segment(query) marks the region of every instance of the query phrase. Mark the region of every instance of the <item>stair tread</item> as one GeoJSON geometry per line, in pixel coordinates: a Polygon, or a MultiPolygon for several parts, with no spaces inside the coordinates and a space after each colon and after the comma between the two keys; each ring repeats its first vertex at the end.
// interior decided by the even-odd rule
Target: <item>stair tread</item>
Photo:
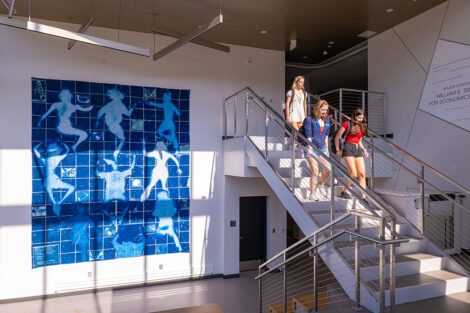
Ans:
{"type": "MultiPolygon", "coordinates": [[[[269,309],[269,313],[284,313],[284,302],[278,302],[280,303],[269,304],[268,309],[269,309]]],[[[287,303],[287,312],[285,313],[293,313],[294,311],[295,306],[293,301],[287,303]]]]}
{"type": "MultiPolygon", "coordinates": [[[[313,294],[302,294],[304,295],[299,295],[292,298],[293,302],[302,307],[307,311],[313,308],[313,294]]],[[[326,306],[328,303],[327,294],[326,290],[322,292],[318,292],[318,307],[326,306]]]]}
{"type": "MultiPolygon", "coordinates": [[[[466,278],[465,276],[446,270],[437,270],[428,272],[413,274],[401,276],[396,276],[396,288],[402,288],[420,285],[431,284],[437,282],[445,281],[462,278],[466,278]]],[[[368,281],[374,289],[378,292],[378,286],[379,280],[368,281]]],[[[390,279],[386,278],[386,285],[389,285],[389,280],[390,279]]]]}
{"type": "MultiPolygon", "coordinates": [[[[396,263],[408,262],[413,261],[417,261],[436,258],[441,258],[440,256],[432,254],[428,252],[415,252],[417,253],[401,254],[397,254],[395,258],[396,263]]],[[[379,264],[379,257],[374,257],[370,258],[362,259],[360,261],[360,267],[362,268],[378,266],[379,264]]],[[[354,259],[350,259],[349,262],[352,266],[355,263],[354,259]]],[[[384,258],[386,258],[386,263],[389,263],[389,257],[388,255],[384,258]]]]}

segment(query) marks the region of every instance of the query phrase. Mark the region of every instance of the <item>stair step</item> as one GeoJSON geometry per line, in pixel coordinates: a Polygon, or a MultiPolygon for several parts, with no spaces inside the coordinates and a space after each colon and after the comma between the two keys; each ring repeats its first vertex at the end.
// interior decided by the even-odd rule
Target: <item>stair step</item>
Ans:
{"type": "MultiPolygon", "coordinates": [[[[395,272],[396,276],[402,276],[433,271],[441,270],[443,266],[443,258],[439,256],[426,252],[415,252],[417,253],[401,254],[396,255],[396,263],[395,272]]],[[[367,280],[375,279],[379,279],[379,257],[374,257],[360,260],[361,276],[367,280]]],[[[385,271],[386,277],[389,277],[389,256],[386,256],[386,267],[385,271]]],[[[354,265],[354,259],[348,260],[348,261],[353,268],[354,265]]]]}
{"type": "MultiPolygon", "coordinates": [[[[281,303],[269,304],[268,308],[268,312],[271,313],[284,313],[284,302],[279,302],[281,303]]],[[[294,302],[292,301],[287,303],[287,312],[285,313],[294,313],[295,307],[294,302]]]]}
{"type": "MultiPolygon", "coordinates": [[[[310,310],[313,310],[314,299],[313,298],[313,294],[305,294],[301,295],[295,296],[292,299],[295,305],[295,308],[301,307],[303,309],[307,312],[310,312],[310,310]]],[[[329,305],[328,304],[327,291],[322,291],[324,292],[318,292],[318,306],[319,308],[325,306],[329,305]]]]}
{"type": "MultiPolygon", "coordinates": [[[[422,273],[400,276],[396,277],[396,304],[411,302],[426,299],[463,292],[467,291],[468,277],[463,276],[447,270],[436,270],[422,273]]],[[[378,280],[368,281],[374,290],[378,295],[378,280]]],[[[386,303],[389,303],[390,290],[386,290],[386,303]]],[[[389,286],[389,280],[386,278],[386,286],[389,286]]]]}

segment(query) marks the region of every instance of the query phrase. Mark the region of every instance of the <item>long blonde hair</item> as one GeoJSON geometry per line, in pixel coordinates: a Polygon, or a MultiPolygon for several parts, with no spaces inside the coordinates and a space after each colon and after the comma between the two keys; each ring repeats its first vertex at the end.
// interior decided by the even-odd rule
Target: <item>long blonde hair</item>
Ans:
{"type": "MultiPolygon", "coordinates": [[[[305,83],[305,78],[302,76],[300,75],[296,77],[295,78],[292,85],[291,89],[293,90],[297,89],[295,88],[299,80],[300,81],[302,79],[303,79],[305,83]]],[[[302,90],[305,91],[305,87],[302,87],[302,90]]]]}
{"type": "Polygon", "coordinates": [[[314,111],[314,116],[317,118],[319,118],[319,112],[322,106],[326,105],[328,107],[327,112],[324,118],[326,118],[327,115],[328,117],[329,106],[328,102],[325,100],[320,100],[315,104],[314,111]]]}

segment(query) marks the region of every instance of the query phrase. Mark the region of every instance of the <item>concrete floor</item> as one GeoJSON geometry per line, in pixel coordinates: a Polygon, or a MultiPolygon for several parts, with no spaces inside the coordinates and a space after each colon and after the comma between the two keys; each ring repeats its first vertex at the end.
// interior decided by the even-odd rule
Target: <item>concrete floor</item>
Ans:
{"type": "MultiPolygon", "coordinates": [[[[242,272],[239,278],[224,279],[219,278],[173,283],[144,287],[124,289],[53,298],[42,300],[35,300],[0,304],[0,313],[145,313],[162,311],[213,303],[218,303],[226,313],[255,313],[258,309],[258,283],[253,279],[257,272],[242,272]]],[[[397,312],[413,312],[440,313],[444,312],[461,313],[470,313],[470,292],[468,292],[397,306],[397,312]]],[[[320,312],[332,311],[323,307],[320,312]]]]}

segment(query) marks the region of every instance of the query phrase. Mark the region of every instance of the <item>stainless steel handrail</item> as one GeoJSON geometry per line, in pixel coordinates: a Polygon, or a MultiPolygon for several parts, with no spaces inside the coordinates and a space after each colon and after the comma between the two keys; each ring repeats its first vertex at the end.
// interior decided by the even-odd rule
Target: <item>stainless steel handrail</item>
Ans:
{"type": "Polygon", "coordinates": [[[271,268],[267,271],[262,274],[255,277],[255,279],[260,279],[265,275],[292,261],[305,253],[317,248],[331,241],[344,234],[348,234],[360,238],[365,239],[377,244],[382,245],[399,244],[409,242],[409,238],[395,239],[385,240],[381,240],[371,237],[355,232],[347,230],[343,230],[337,233],[321,242],[310,247],[305,249],[279,264],[271,268]]]}
{"type": "MultiPolygon", "coordinates": [[[[466,212],[470,213],[470,209],[465,207],[461,204],[456,201],[438,188],[421,177],[405,166],[401,163],[391,157],[385,152],[372,144],[370,141],[364,140],[365,143],[370,147],[374,146],[374,151],[378,152],[389,160],[394,164],[412,176],[417,179],[417,181],[424,184],[455,205],[466,212]]],[[[384,138],[368,128],[368,132],[385,142],[389,143],[389,145],[408,156],[418,163],[428,168],[445,180],[450,183],[459,188],[470,195],[470,191],[456,182],[431,167],[422,161],[418,159],[384,138]]],[[[330,110],[331,109],[340,114],[349,120],[352,118],[341,112],[335,108],[330,106],[330,110]]],[[[335,124],[342,126],[338,121],[331,119],[335,124]]]]}
{"type": "MultiPolygon", "coordinates": [[[[364,90],[353,89],[345,88],[339,88],[327,92],[320,95],[320,97],[326,95],[336,92],[341,91],[358,92],[363,92],[367,93],[376,94],[385,95],[385,93],[383,92],[370,91],[364,90]]],[[[308,94],[312,95],[311,93],[308,94]]]]}
{"type": "MultiPolygon", "coordinates": [[[[288,127],[290,132],[297,135],[304,143],[309,145],[309,147],[317,151],[317,153],[323,157],[326,161],[336,168],[340,170],[341,174],[348,178],[355,187],[359,189],[359,191],[367,195],[370,200],[381,210],[385,212],[390,216],[394,216],[394,214],[388,210],[382,202],[382,200],[377,198],[376,194],[371,192],[367,188],[365,189],[349,176],[349,173],[343,169],[344,166],[337,160],[333,158],[330,158],[323,153],[323,152],[310,142],[309,142],[305,136],[290,125],[286,124],[285,126],[288,127]]],[[[261,102],[267,109],[269,109],[274,116],[281,120],[284,120],[278,112],[277,112],[251,89],[250,87],[246,87],[241,91],[247,90],[255,96],[257,101],[261,102]]],[[[235,95],[239,93],[238,91],[235,95]]]]}
{"type": "MultiPolygon", "coordinates": [[[[468,189],[457,182],[448,177],[444,174],[435,169],[431,166],[405,150],[404,150],[398,146],[372,130],[368,128],[368,132],[381,140],[391,147],[397,150],[416,162],[425,167],[435,174],[446,180],[446,181],[459,188],[465,192],[470,195],[470,189],[468,189]]],[[[330,110],[331,109],[340,114],[344,117],[350,120],[351,118],[342,112],[335,108],[330,106],[330,110]]],[[[320,99],[324,95],[331,93],[332,91],[327,93],[320,95],[320,99]]],[[[316,95],[310,94],[310,96],[317,97],[316,95]]],[[[337,89],[336,91],[341,90],[337,89]]]]}

